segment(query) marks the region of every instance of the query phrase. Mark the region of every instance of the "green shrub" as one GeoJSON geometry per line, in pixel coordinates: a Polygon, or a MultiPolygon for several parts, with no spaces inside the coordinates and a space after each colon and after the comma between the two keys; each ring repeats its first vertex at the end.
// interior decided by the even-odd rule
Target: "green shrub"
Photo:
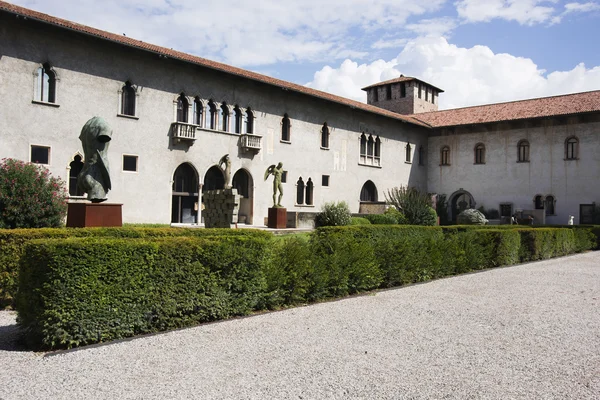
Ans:
{"type": "Polygon", "coordinates": [[[420,192],[417,188],[405,186],[400,186],[389,190],[385,196],[387,203],[392,205],[406,217],[408,224],[415,225],[425,225],[432,226],[437,224],[437,213],[431,208],[432,202],[431,196],[426,193],[420,192]]]}
{"type": "Polygon", "coordinates": [[[371,224],[380,225],[393,225],[398,224],[398,220],[396,216],[389,214],[369,214],[365,216],[365,218],[370,221],[371,224]]]}
{"type": "Polygon", "coordinates": [[[136,238],[152,238],[190,236],[196,237],[213,236],[233,236],[256,237],[267,239],[271,237],[271,234],[263,231],[250,229],[229,230],[217,229],[155,228],[122,227],[124,228],[78,228],[74,229],[66,228],[54,229],[50,228],[36,229],[16,229],[6,230],[0,229],[0,309],[14,306],[14,299],[17,289],[19,261],[23,253],[25,246],[30,240],[48,238],[89,237],[136,238]]]}
{"type": "Polygon", "coordinates": [[[348,206],[346,202],[343,201],[335,203],[336,202],[325,203],[322,207],[321,212],[317,216],[315,220],[317,226],[343,226],[351,224],[351,214],[348,206]]]}
{"type": "Polygon", "coordinates": [[[262,267],[268,242],[264,239],[247,237],[196,238],[185,237],[152,240],[99,238],[40,240],[31,243],[26,247],[21,266],[20,289],[17,299],[18,321],[25,333],[26,341],[34,348],[54,348],[78,346],[146,333],[189,326],[202,322],[247,314],[260,304],[264,290],[262,267]]]}
{"type": "Polygon", "coordinates": [[[350,225],[368,225],[372,223],[367,218],[363,217],[352,217],[351,220],[350,225]]]}
{"type": "Polygon", "coordinates": [[[393,216],[396,220],[396,223],[400,225],[404,225],[408,224],[408,221],[404,214],[399,211],[396,207],[389,207],[384,213],[385,215],[389,215],[393,216]]]}
{"type": "Polygon", "coordinates": [[[52,177],[47,169],[42,166],[13,159],[3,159],[0,163],[0,228],[28,228],[57,227],[62,225],[65,218],[67,209],[65,183],[59,178],[52,177]]]}

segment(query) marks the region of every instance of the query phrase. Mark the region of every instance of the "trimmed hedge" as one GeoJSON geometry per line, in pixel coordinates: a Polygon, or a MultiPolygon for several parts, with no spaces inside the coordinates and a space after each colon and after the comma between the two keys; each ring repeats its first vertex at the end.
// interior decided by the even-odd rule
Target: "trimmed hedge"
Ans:
{"type": "Polygon", "coordinates": [[[27,343],[34,348],[73,347],[141,334],[189,326],[203,322],[248,314],[260,304],[263,291],[262,265],[268,242],[265,238],[239,237],[201,238],[197,237],[165,238],[155,240],[94,238],[76,239],[36,240],[25,246],[20,275],[20,290],[17,298],[18,322],[24,329],[27,343]]]}
{"type": "Polygon", "coordinates": [[[19,261],[23,253],[26,244],[35,239],[53,238],[86,237],[140,238],[178,237],[183,236],[199,237],[212,236],[244,236],[269,238],[270,234],[260,230],[244,229],[233,230],[213,229],[160,228],[136,227],[124,227],[122,228],[70,228],[14,229],[0,229],[0,310],[5,308],[14,306],[14,299],[17,289],[19,261]]]}

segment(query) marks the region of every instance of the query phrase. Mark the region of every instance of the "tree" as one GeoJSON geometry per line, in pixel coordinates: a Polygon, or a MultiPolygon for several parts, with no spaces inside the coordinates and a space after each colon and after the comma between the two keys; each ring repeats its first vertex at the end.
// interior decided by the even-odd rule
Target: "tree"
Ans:
{"type": "Polygon", "coordinates": [[[42,166],[13,159],[4,159],[0,163],[0,228],[26,228],[57,227],[62,225],[66,215],[67,207],[67,195],[64,182],[59,178],[52,177],[48,170],[42,166]]]}
{"type": "Polygon", "coordinates": [[[431,208],[432,202],[431,196],[427,193],[421,192],[415,187],[401,186],[389,189],[385,196],[387,203],[392,205],[404,215],[409,224],[414,225],[435,225],[437,221],[437,216],[435,210],[431,208]]]}

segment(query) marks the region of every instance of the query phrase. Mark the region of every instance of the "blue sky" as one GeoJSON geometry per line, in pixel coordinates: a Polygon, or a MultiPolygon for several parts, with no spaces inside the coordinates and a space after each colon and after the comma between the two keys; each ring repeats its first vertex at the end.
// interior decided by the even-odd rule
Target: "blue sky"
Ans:
{"type": "Polygon", "coordinates": [[[600,89],[600,47],[597,43],[600,32],[600,0],[583,1],[535,0],[331,0],[259,0],[252,2],[220,2],[199,0],[24,0],[12,0],[13,3],[73,21],[255,71],[365,102],[366,97],[360,88],[401,74],[418,77],[446,91],[440,98],[440,108],[450,108],[600,89]]]}

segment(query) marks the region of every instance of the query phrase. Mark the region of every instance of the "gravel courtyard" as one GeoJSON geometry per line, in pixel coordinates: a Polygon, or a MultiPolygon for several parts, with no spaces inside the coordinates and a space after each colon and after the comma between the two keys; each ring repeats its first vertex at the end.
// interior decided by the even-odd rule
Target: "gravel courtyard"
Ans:
{"type": "Polygon", "coordinates": [[[600,251],[468,275],[342,300],[222,322],[111,344],[54,354],[32,353],[18,348],[15,343],[16,328],[14,312],[0,312],[0,400],[21,399],[600,399],[600,251]]]}

